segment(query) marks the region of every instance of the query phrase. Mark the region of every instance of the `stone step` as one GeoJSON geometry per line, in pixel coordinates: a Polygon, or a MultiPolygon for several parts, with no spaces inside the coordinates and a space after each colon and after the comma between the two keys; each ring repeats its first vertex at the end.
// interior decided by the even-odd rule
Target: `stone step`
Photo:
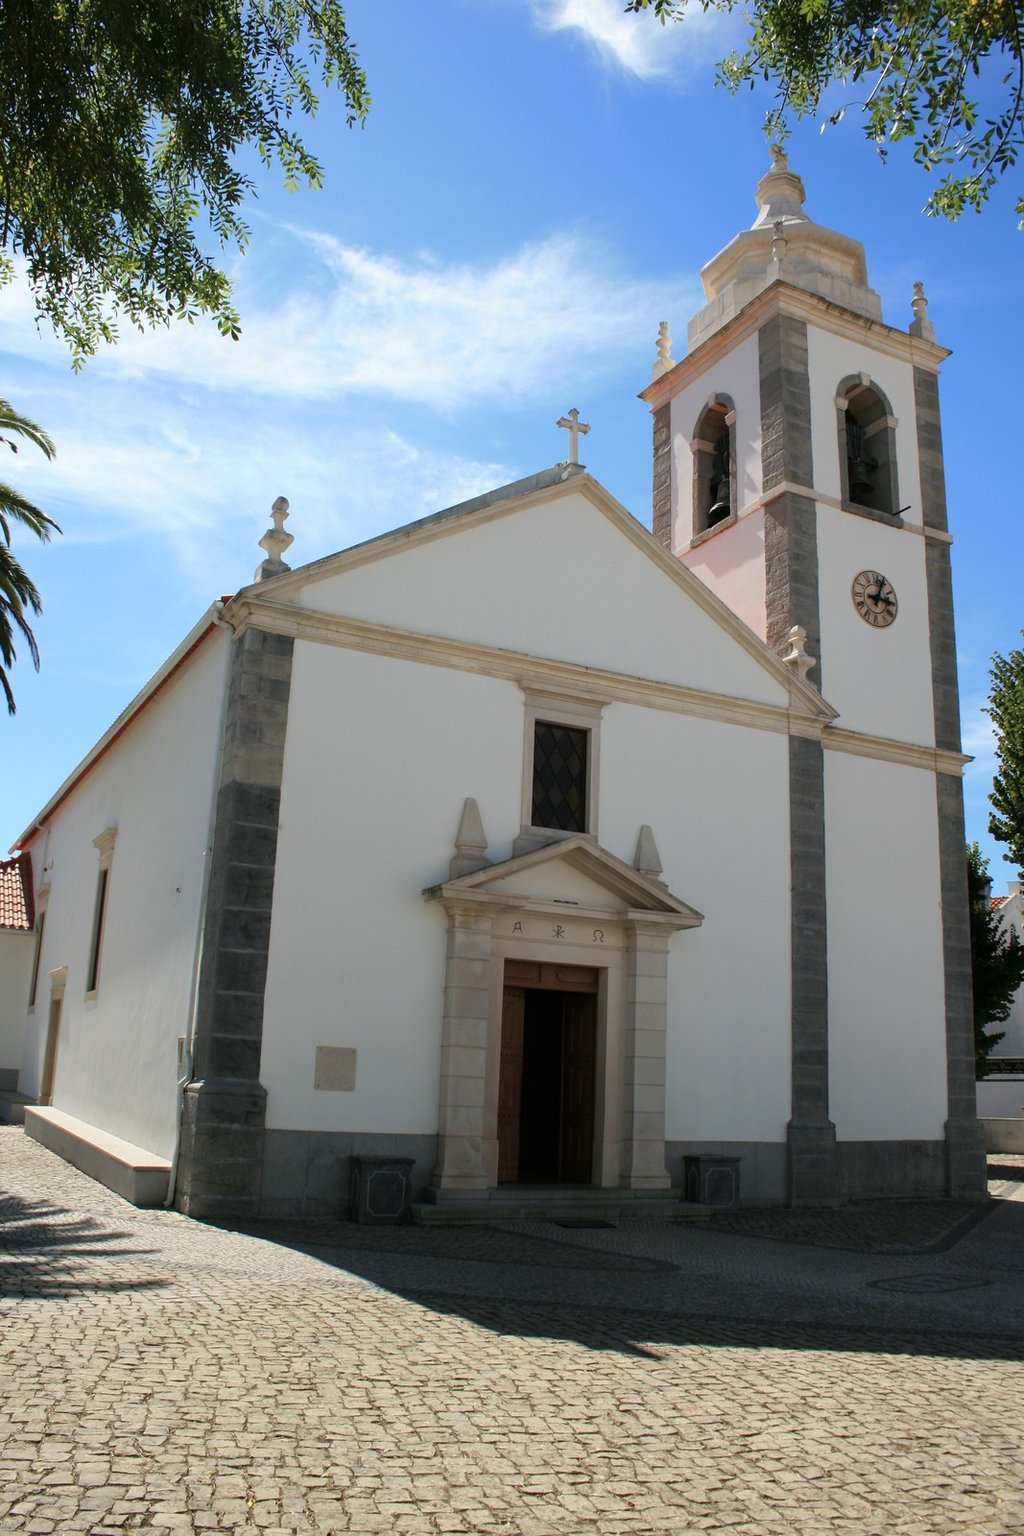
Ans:
{"type": "Polygon", "coordinates": [[[21,1093],[15,1088],[5,1088],[0,1091],[0,1124],[24,1124],[25,1108],[37,1103],[34,1097],[21,1093]]]}
{"type": "Polygon", "coordinates": [[[167,1195],[171,1165],[169,1161],[77,1118],[48,1106],[28,1106],[25,1112],[25,1133],[137,1207],[156,1207],[162,1205],[167,1195]]]}
{"type": "Polygon", "coordinates": [[[706,1223],[712,1214],[709,1206],[681,1200],[677,1191],[641,1192],[613,1189],[536,1189],[509,1187],[455,1195],[442,1191],[428,1191],[427,1198],[412,1204],[413,1221],[418,1225],[435,1226],[512,1221],[546,1221],[619,1223],[634,1221],[687,1222],[706,1223]]]}

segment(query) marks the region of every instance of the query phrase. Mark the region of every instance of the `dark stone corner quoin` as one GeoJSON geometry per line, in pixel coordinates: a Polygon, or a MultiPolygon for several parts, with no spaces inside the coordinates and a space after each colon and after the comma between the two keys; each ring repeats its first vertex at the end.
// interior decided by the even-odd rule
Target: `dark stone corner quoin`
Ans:
{"type": "Polygon", "coordinates": [[[183,1213],[200,1218],[251,1218],[258,1215],[267,1094],[259,1080],[264,1004],[293,646],[292,639],[249,628],[234,642],[205,920],[193,1047],[192,1079],[184,1092],[176,1203],[183,1213]]]}

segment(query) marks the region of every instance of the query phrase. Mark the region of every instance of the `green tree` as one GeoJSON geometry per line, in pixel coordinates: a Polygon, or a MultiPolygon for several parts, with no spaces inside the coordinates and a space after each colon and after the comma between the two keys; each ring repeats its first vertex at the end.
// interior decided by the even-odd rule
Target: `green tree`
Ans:
{"type": "MultiPolygon", "coordinates": [[[[865,134],[884,158],[891,144],[907,140],[919,165],[941,176],[929,199],[929,211],[954,219],[967,208],[980,210],[1000,175],[1015,165],[1024,142],[1024,0],[750,0],[743,12],[750,25],[747,46],[721,61],[718,77],[733,91],[766,80],[775,88],[765,127],[772,137],[785,137],[788,119],[817,114],[826,91],[834,82],[856,88],[857,100],[847,105],[860,112],[865,134]],[[982,110],[981,101],[995,101],[991,117],[982,110]]],[[[629,0],[627,11],[653,10],[662,21],[683,19],[688,0],[629,0]]],[[[700,0],[703,11],[733,12],[737,0],[700,0]]],[[[849,108],[844,105],[826,115],[835,124],[849,108]]],[[[1024,216],[1023,197],[1016,208],[1024,216]]]]}
{"type": "Polygon", "coordinates": [[[295,117],[317,112],[316,85],[341,90],[350,124],[365,117],[370,97],[337,0],[75,0],[3,0],[0,4],[0,285],[23,267],[39,312],[70,345],[76,366],[102,342],[114,340],[119,316],[141,327],[209,313],[223,334],[236,336],[239,324],[228,278],[201,247],[204,241],[243,249],[249,236],[240,211],[254,184],[237,162],[241,151],[253,148],[265,165],[280,164],[288,185],[320,186],[323,171],[295,128],[295,117]]]}
{"type": "MultiPolygon", "coordinates": [[[[16,658],[15,639],[17,631],[24,638],[31,658],[38,671],[39,651],[32,630],[26,618],[26,608],[36,615],[42,610],[38,591],[11,550],[12,528],[16,524],[26,528],[45,543],[54,531],[60,531],[56,523],[11,487],[0,483],[0,689],[6,702],[8,713],[14,715],[16,707],[8,673],[16,658]]],[[[17,454],[20,439],[31,442],[50,459],[55,453],[53,442],[42,429],[14,411],[6,401],[0,399],[0,441],[17,454]]]]}
{"type": "Polygon", "coordinates": [[[982,857],[978,843],[967,844],[968,893],[969,897],[976,1066],[977,1079],[987,1076],[989,1052],[1004,1038],[1004,1032],[989,1032],[988,1025],[1005,1021],[1009,1014],[1015,993],[1024,979],[1024,945],[1013,931],[1004,928],[991,904],[991,881],[988,874],[988,861],[982,857]]]}
{"type": "Polygon", "coordinates": [[[996,752],[998,768],[990,797],[994,810],[989,819],[989,832],[999,841],[1007,844],[1010,850],[1004,857],[1018,866],[1018,878],[1024,881],[1024,650],[1013,650],[1005,657],[995,654],[990,672],[992,687],[987,711],[996,728],[996,752]]]}

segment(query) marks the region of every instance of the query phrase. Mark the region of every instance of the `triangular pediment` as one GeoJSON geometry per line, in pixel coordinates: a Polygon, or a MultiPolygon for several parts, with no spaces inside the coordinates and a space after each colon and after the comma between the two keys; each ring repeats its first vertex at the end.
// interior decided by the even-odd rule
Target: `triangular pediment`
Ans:
{"type": "Polygon", "coordinates": [[[669,891],[665,886],[627,865],[584,834],[553,842],[540,848],[430,888],[425,894],[435,899],[458,900],[501,908],[522,908],[569,912],[575,909],[584,912],[635,919],[646,916],[675,928],[697,927],[703,922],[702,914],[669,891]]]}
{"type": "Polygon", "coordinates": [[[250,609],[252,623],[291,634],[330,635],[346,624],[358,627],[361,643],[407,644],[423,655],[429,639],[474,650],[474,665],[485,665],[488,656],[564,664],[698,692],[712,699],[737,700],[822,723],[835,717],[820,695],[766,646],[704,583],[672,555],[591,476],[571,465],[557,468],[408,525],[355,547],[240,590],[229,615],[234,622],[250,609]]]}

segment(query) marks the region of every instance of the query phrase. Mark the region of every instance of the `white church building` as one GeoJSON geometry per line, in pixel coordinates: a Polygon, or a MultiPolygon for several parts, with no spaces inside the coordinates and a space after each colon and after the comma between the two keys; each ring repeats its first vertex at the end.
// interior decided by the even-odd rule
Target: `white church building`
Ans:
{"type": "Polygon", "coordinates": [[[409,1158],[414,1198],[439,1212],[500,1214],[535,1190],[638,1214],[680,1199],[686,1158],[735,1159],[744,1201],[804,1204],[910,1194],[982,1198],[985,1160],[976,1116],[957,687],[938,389],[943,359],[919,284],[908,330],[884,322],[859,243],[808,218],[802,184],[778,150],[757,189],[758,217],[703,269],[707,303],[690,323],[687,355],[673,362],[666,327],[645,399],[653,415],[653,533],[578,465],[576,413],[567,462],[297,570],[284,564],[286,502],[277,501],[257,581],[212,607],[17,840],[31,862],[36,949],[18,1068],[29,1132],[139,1201],[172,1198],[181,1211],[208,1218],[343,1214],[352,1158],[409,1158]]]}

